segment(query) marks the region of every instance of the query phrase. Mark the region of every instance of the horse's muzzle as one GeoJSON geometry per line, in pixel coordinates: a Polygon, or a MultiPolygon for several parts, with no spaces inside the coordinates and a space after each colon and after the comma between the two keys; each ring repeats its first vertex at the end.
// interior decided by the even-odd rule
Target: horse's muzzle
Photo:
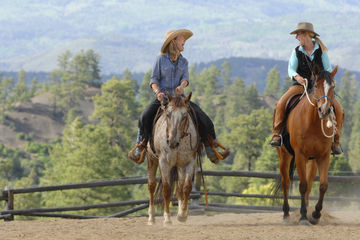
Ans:
{"type": "Polygon", "coordinates": [[[320,120],[321,119],[327,119],[329,116],[331,112],[331,109],[329,108],[325,108],[322,106],[318,108],[318,112],[320,120]]]}

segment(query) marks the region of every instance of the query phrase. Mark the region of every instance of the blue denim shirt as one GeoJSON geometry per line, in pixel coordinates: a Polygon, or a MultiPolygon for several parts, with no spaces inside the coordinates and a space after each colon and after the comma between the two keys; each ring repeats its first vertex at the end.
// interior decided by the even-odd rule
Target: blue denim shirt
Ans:
{"type": "Polygon", "coordinates": [[[165,89],[172,95],[174,90],[185,80],[189,82],[188,62],[181,54],[178,58],[174,65],[169,54],[165,56],[160,54],[156,57],[153,68],[152,74],[150,80],[150,88],[153,83],[156,83],[158,86],[160,91],[166,94],[165,89]]]}
{"type": "MultiPolygon", "coordinates": [[[[288,72],[289,76],[292,80],[296,82],[296,81],[294,78],[294,77],[299,74],[296,72],[298,67],[298,60],[297,58],[296,51],[295,48],[292,52],[292,54],[289,60],[288,68],[288,72]]],[[[332,68],[330,62],[329,57],[327,52],[324,52],[321,57],[322,59],[323,66],[325,70],[331,72],[332,70],[332,68]]],[[[309,57],[311,61],[314,59],[314,53],[320,46],[317,44],[319,43],[314,42],[315,44],[314,49],[310,57],[301,45],[298,49],[309,57]]]]}

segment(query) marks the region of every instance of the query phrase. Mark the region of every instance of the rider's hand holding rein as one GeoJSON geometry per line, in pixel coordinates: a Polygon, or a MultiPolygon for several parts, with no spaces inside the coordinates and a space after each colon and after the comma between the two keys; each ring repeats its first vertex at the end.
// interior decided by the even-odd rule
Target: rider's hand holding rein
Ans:
{"type": "Polygon", "coordinates": [[[299,75],[297,75],[293,78],[301,85],[305,85],[305,79],[299,75]]]}

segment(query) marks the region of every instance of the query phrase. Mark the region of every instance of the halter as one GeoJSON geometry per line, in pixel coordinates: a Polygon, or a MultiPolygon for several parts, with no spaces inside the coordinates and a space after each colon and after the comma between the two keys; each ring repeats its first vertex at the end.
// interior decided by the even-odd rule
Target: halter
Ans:
{"type": "MultiPolygon", "coordinates": [[[[331,122],[329,118],[328,121],[327,126],[329,129],[332,125],[333,127],[333,132],[330,136],[325,133],[323,126],[323,121],[321,118],[321,128],[324,136],[328,138],[332,138],[335,134],[336,130],[336,124],[335,115],[333,111],[333,107],[332,106],[330,107],[331,111],[331,116],[332,120],[331,122]]],[[[315,104],[312,103],[308,95],[307,90],[308,85],[308,81],[305,77],[305,87],[304,85],[305,90],[306,91],[304,91],[310,104],[315,107],[315,104]]],[[[323,96],[319,98],[316,98],[313,93],[314,91],[314,85],[312,90],[312,94],[313,98],[317,100],[318,101],[322,98],[326,97],[330,99],[330,101],[332,101],[334,100],[336,95],[337,95],[334,90],[334,98],[332,99],[326,95],[323,96]]]]}

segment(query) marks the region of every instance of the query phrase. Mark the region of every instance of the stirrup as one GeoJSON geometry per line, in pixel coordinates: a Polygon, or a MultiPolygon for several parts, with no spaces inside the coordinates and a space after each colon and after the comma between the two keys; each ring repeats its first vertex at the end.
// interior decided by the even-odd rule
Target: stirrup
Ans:
{"type": "Polygon", "coordinates": [[[146,148],[143,148],[139,158],[138,160],[131,157],[130,154],[132,152],[137,148],[141,146],[141,144],[136,144],[136,145],[128,154],[129,159],[136,163],[140,165],[141,164],[145,161],[145,156],[146,148]]]}
{"type": "Polygon", "coordinates": [[[218,146],[224,150],[227,150],[228,151],[224,156],[219,153],[215,147],[212,144],[211,147],[214,152],[216,156],[219,160],[224,160],[225,158],[229,156],[230,152],[230,150],[218,142],[217,141],[218,146]]]}
{"type": "Polygon", "coordinates": [[[270,141],[269,145],[276,148],[281,148],[283,144],[283,138],[281,134],[275,133],[274,133],[271,140],[270,141]],[[274,136],[279,136],[280,138],[280,146],[272,145],[271,142],[273,140],[274,136]]]}

